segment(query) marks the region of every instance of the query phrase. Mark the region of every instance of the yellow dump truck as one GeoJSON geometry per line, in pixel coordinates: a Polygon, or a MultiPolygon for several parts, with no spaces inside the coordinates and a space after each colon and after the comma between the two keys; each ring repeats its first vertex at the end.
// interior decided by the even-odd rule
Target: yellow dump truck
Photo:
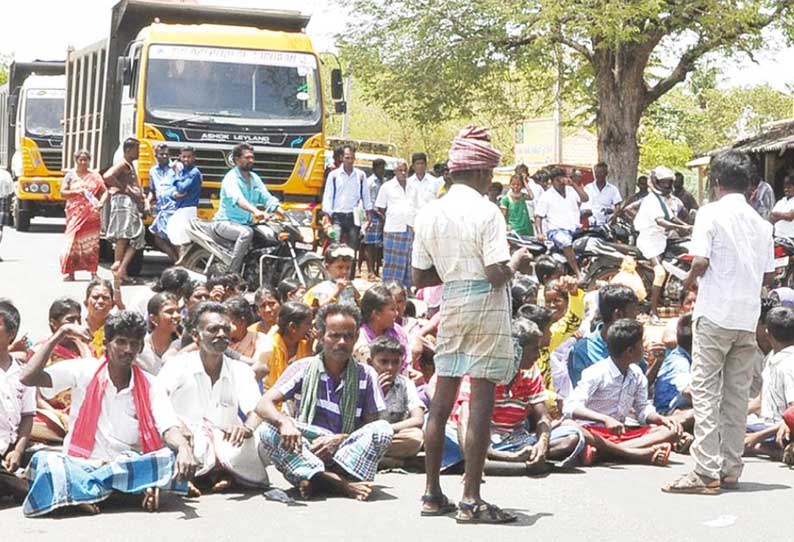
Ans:
{"type": "Polygon", "coordinates": [[[62,178],[63,115],[65,88],[64,62],[35,61],[31,62],[15,62],[10,65],[8,83],[0,88],[0,167],[9,171],[16,182],[16,192],[13,205],[13,215],[16,228],[20,231],[28,231],[32,218],[39,216],[62,216],[64,204],[59,192],[60,182],[62,178]]]}
{"type": "MultiPolygon", "coordinates": [[[[325,142],[325,111],[319,58],[304,31],[310,17],[297,12],[192,5],[136,0],[123,0],[114,6],[109,36],[95,45],[68,52],[64,160],[71,166],[73,152],[83,147],[92,151],[95,167],[104,170],[121,156],[121,143],[131,135],[141,141],[137,171],[144,186],[148,185],[148,172],[155,163],[154,146],[165,141],[175,156],[184,145],[196,148],[197,165],[204,175],[199,217],[212,218],[222,177],[233,165],[231,149],[242,141],[254,145],[256,156],[255,170],[275,196],[309,210],[320,201],[323,178],[325,142]]],[[[333,70],[331,84],[333,99],[342,101],[341,72],[333,70]]]]}

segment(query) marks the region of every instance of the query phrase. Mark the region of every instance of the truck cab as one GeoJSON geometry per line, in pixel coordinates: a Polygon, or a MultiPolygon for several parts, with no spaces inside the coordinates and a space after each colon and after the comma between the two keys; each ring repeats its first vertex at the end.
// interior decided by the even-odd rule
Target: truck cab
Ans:
{"type": "Polygon", "coordinates": [[[16,182],[16,195],[14,205],[14,219],[17,230],[24,231],[28,229],[32,218],[38,216],[61,216],[63,212],[63,201],[59,191],[62,175],[62,157],[64,133],[63,122],[65,90],[65,77],[61,75],[40,75],[39,70],[45,73],[63,69],[63,63],[39,63],[48,67],[38,66],[36,62],[27,64],[12,64],[8,87],[2,91],[3,106],[0,110],[3,125],[2,134],[2,167],[8,169],[16,182]]]}

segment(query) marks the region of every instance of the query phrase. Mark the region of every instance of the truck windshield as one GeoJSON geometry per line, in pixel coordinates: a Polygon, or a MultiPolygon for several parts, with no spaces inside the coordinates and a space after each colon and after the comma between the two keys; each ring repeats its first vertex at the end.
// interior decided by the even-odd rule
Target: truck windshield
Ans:
{"type": "Polygon", "coordinates": [[[151,116],[172,121],[197,120],[242,125],[312,125],[320,121],[322,113],[316,57],[310,54],[275,51],[265,51],[186,46],[155,45],[150,46],[145,101],[147,111],[151,116]]]}
{"type": "Polygon", "coordinates": [[[52,91],[34,90],[29,90],[26,95],[25,114],[25,128],[28,135],[43,137],[63,137],[64,102],[63,93],[58,94],[52,91]]]}

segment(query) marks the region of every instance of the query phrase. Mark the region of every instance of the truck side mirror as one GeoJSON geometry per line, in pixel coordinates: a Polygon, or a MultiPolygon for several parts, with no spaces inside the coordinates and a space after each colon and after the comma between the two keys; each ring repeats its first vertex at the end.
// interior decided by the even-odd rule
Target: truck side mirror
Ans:
{"type": "Polygon", "coordinates": [[[331,70],[331,94],[333,100],[340,100],[344,99],[344,84],[341,70],[337,68],[331,70]]]}
{"type": "Polygon", "coordinates": [[[130,59],[126,57],[119,57],[117,60],[117,81],[120,85],[125,86],[130,84],[132,80],[132,76],[131,65],[130,59]]]}
{"type": "Polygon", "coordinates": [[[18,100],[18,94],[12,94],[7,97],[8,111],[8,117],[10,126],[15,127],[16,125],[16,120],[18,100]]]}

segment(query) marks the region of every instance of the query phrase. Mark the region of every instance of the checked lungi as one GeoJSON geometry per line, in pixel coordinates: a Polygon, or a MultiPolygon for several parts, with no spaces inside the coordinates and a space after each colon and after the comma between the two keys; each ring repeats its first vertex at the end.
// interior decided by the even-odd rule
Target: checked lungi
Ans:
{"type": "Polygon", "coordinates": [[[509,384],[517,372],[519,360],[515,359],[511,329],[511,303],[509,290],[506,286],[494,287],[485,279],[445,282],[440,311],[440,321],[434,361],[437,375],[443,377],[460,377],[468,375],[472,378],[485,379],[495,383],[509,384]]]}
{"type": "Polygon", "coordinates": [[[384,221],[379,214],[373,212],[368,225],[363,232],[362,244],[379,246],[383,245],[383,233],[384,221]]]}
{"type": "Polygon", "coordinates": [[[409,229],[405,232],[384,232],[383,237],[383,252],[384,256],[382,277],[384,282],[390,280],[395,280],[402,283],[407,287],[411,286],[412,282],[411,278],[412,250],[414,235],[412,230],[409,229]]]}
{"type": "MultiPolygon", "coordinates": [[[[268,423],[264,423],[260,426],[259,433],[263,455],[268,455],[272,463],[292,485],[298,485],[301,481],[308,480],[327,469],[325,463],[310,451],[310,443],[319,437],[332,435],[332,433],[320,427],[294,421],[297,428],[303,435],[302,450],[297,453],[285,450],[281,445],[281,437],[278,428],[268,423]]],[[[379,420],[365,425],[351,434],[341,445],[330,460],[352,477],[360,481],[373,481],[377,470],[378,464],[390,447],[394,431],[386,420],[379,420]]]]}
{"type": "Polygon", "coordinates": [[[143,455],[128,451],[112,462],[98,466],[89,461],[73,458],[57,452],[38,452],[33,456],[25,476],[31,481],[30,490],[24,502],[23,512],[26,517],[40,516],[62,507],[101,502],[108,498],[113,491],[132,494],[142,493],[149,488],[162,488],[182,494],[187,493],[187,484],[174,482],[175,455],[170,449],[165,448],[143,455]]]}

